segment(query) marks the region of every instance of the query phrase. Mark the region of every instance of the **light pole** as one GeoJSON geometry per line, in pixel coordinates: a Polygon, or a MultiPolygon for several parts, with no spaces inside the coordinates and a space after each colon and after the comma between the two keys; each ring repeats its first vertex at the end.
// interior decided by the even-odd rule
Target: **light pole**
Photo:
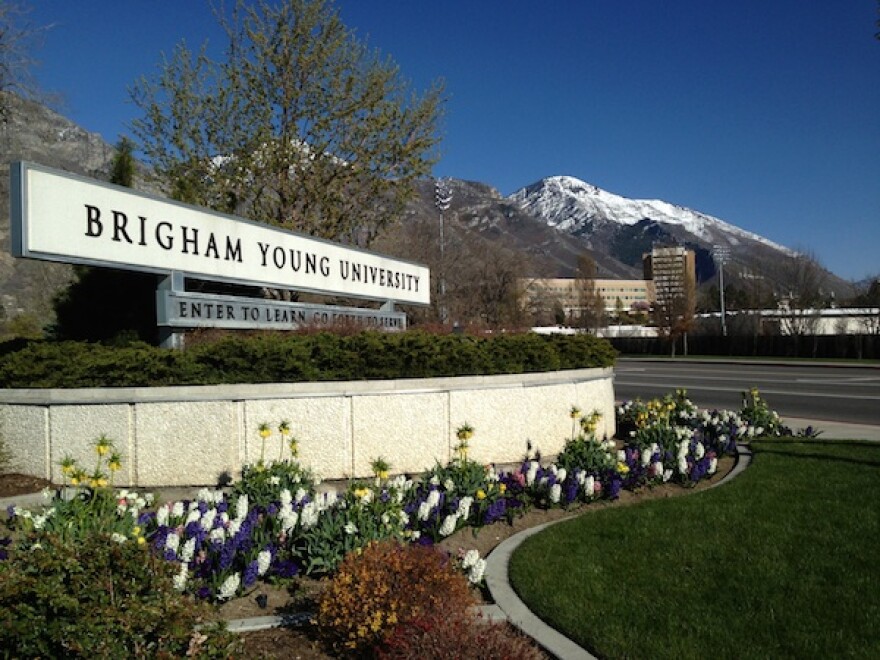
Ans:
{"type": "Polygon", "coordinates": [[[724,264],[729,258],[730,252],[728,247],[717,245],[713,247],[713,255],[719,266],[719,286],[721,322],[722,336],[726,337],[727,335],[724,282],[724,264]]]}
{"type": "Polygon", "coordinates": [[[445,325],[447,321],[445,269],[445,246],[444,223],[444,212],[450,208],[452,197],[452,191],[445,179],[437,179],[435,183],[435,204],[439,212],[439,248],[440,252],[439,283],[439,302],[440,322],[445,325]]]}

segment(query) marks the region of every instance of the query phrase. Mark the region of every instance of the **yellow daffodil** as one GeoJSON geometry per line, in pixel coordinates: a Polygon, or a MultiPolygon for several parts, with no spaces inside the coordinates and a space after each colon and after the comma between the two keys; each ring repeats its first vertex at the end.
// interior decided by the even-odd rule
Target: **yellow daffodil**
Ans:
{"type": "Polygon", "coordinates": [[[476,493],[476,498],[479,500],[484,500],[486,497],[486,493],[482,489],[478,489],[476,493]]]}

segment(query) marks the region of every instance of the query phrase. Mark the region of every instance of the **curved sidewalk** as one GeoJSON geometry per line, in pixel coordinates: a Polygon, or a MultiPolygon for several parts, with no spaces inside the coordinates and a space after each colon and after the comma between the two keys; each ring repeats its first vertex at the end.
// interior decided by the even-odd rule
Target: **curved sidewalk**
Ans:
{"type": "MultiPolygon", "coordinates": [[[[598,660],[592,654],[550,626],[533,614],[515,592],[508,580],[510,558],[519,545],[528,538],[557,523],[573,519],[575,515],[525,530],[507,539],[497,546],[488,556],[486,570],[484,575],[487,586],[496,604],[504,613],[508,621],[535,640],[540,646],[557,658],[564,660],[598,660]]],[[[731,472],[709,488],[721,486],[741,474],[750,465],[752,454],[748,446],[737,444],[737,461],[731,472]]]]}

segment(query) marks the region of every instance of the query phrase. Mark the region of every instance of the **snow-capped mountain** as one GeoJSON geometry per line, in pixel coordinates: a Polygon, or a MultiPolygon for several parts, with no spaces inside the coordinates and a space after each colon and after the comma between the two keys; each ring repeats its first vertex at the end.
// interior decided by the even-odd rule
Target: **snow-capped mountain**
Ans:
{"type": "Polygon", "coordinates": [[[631,199],[612,193],[570,176],[555,176],[543,179],[514,193],[506,199],[562,234],[578,238],[585,247],[595,252],[601,252],[629,266],[640,270],[642,254],[650,251],[654,244],[679,244],[694,250],[696,257],[697,279],[701,282],[713,278],[717,270],[712,251],[716,246],[727,247],[729,260],[756,273],[769,272],[770,266],[782,256],[793,256],[795,252],[755,233],[747,231],[715,217],[661,200],[631,199]]]}
{"type": "Polygon", "coordinates": [[[549,226],[566,233],[580,235],[591,233],[610,223],[628,226],[633,226],[648,220],[664,225],[679,227],[702,242],[709,244],[720,244],[730,247],[741,245],[743,241],[761,243],[773,249],[793,255],[792,251],[757,234],[742,229],[717,218],[680,206],[660,200],[631,199],[614,194],[570,176],[557,176],[546,178],[511,195],[510,199],[520,204],[523,209],[545,220],[549,226]]]}

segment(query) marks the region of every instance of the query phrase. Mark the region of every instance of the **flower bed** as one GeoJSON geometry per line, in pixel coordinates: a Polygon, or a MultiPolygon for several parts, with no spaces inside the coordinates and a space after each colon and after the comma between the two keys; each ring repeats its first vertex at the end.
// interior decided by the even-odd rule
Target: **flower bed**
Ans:
{"type": "MultiPolygon", "coordinates": [[[[635,400],[617,408],[618,429],[624,436],[616,441],[595,437],[599,415],[571,408],[572,433],[555,462],[545,462],[537,455],[527,456],[516,469],[502,470],[473,461],[468,456],[475,432],[467,424],[458,429],[455,458],[445,465],[436,465],[415,478],[405,475],[389,476],[390,462],[379,457],[373,461],[374,478],[350,482],[341,490],[323,488],[309,471],[297,463],[298,444],[287,421],[260,427],[261,457],[228,492],[204,489],[193,499],[152,505],[149,498],[129,491],[113,492],[108,483],[119,463],[111,442],[103,437],[94,444],[98,458],[92,473],[66,461],[63,474],[83,489],[71,499],[56,499],[40,513],[12,508],[7,525],[17,533],[16,552],[33,552],[47,534],[72,540],[96,533],[106,534],[109,543],[146,545],[174,568],[173,587],[203,600],[224,601],[252,590],[259,581],[283,581],[295,575],[332,576],[345,557],[384,541],[432,546],[464,528],[477,528],[503,520],[510,521],[532,508],[561,508],[617,498],[623,490],[636,490],[670,482],[688,488],[716,473],[719,456],[735,452],[736,442],[758,435],[789,435],[756,392],[747,394],[742,412],[699,412],[682,392],[645,403],[635,400]],[[290,460],[265,461],[265,442],[279,442],[289,450],[290,460]]],[[[480,584],[486,562],[474,551],[451,558],[472,584],[480,584]]]]}

